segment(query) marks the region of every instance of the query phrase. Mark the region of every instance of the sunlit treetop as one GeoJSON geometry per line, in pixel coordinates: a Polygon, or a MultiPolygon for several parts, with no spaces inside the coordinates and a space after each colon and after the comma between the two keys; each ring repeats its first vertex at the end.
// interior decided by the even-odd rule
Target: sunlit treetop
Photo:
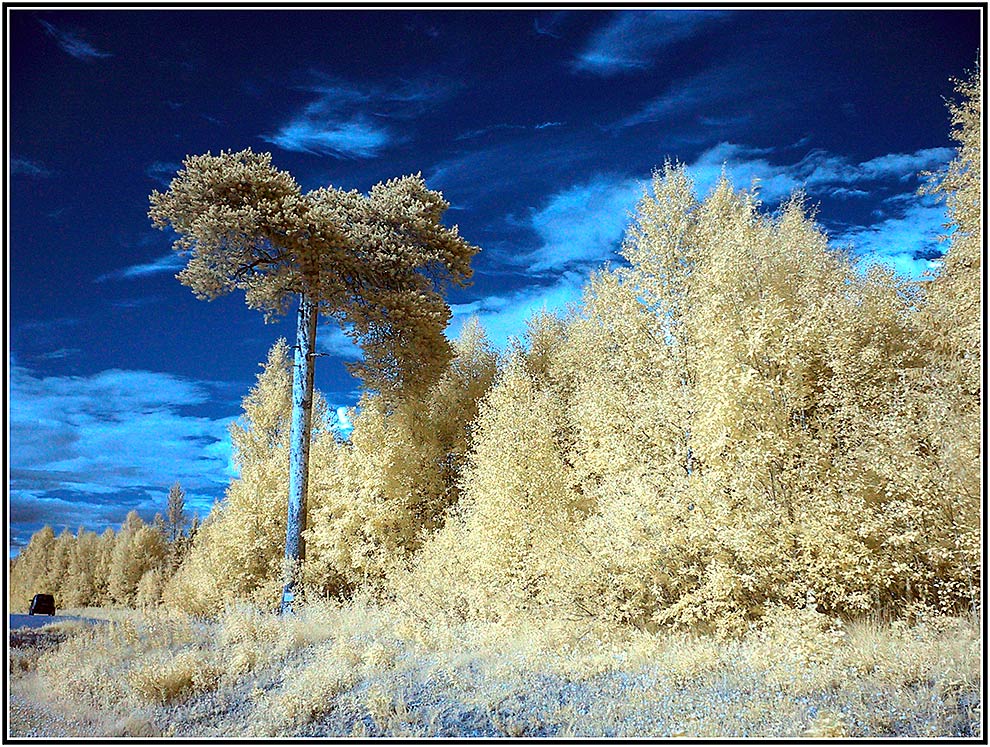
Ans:
{"type": "Polygon", "coordinates": [[[450,205],[439,192],[428,189],[419,173],[376,184],[367,195],[330,186],[303,193],[292,175],[273,166],[270,154],[246,150],[188,157],[165,193],[152,192],[149,216],[158,228],[170,227],[179,235],[173,249],[189,256],[187,265],[176,277],[202,299],[212,300],[237,289],[244,290],[247,306],[264,311],[267,319],[284,314],[297,297],[305,296],[318,305],[321,312],[342,322],[365,352],[365,362],[352,368],[375,388],[389,388],[433,375],[451,356],[443,331],[451,315],[441,293],[449,284],[464,286],[471,277],[471,258],[480,250],[460,237],[457,227],[446,227],[439,222],[450,205]]]}

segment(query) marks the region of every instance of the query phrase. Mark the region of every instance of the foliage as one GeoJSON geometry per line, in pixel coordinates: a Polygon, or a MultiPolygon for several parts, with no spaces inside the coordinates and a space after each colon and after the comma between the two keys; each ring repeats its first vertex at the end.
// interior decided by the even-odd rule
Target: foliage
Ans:
{"type": "Polygon", "coordinates": [[[173,247],[190,258],[178,278],[200,298],[213,299],[237,289],[244,290],[247,306],[264,311],[267,316],[284,314],[298,295],[310,299],[322,312],[342,322],[364,351],[364,361],[352,367],[371,388],[393,391],[402,386],[433,382],[451,355],[443,332],[451,314],[440,292],[446,284],[464,285],[471,275],[470,261],[478,250],[459,235],[457,227],[447,228],[439,222],[449,206],[440,193],[427,188],[420,175],[405,176],[374,185],[367,196],[330,186],[304,193],[291,174],[273,167],[270,154],[248,150],[189,156],[165,193],[152,192],[149,216],[158,228],[171,227],[179,236],[173,247]]]}
{"type": "Polygon", "coordinates": [[[215,506],[208,519],[197,532],[187,557],[165,589],[164,598],[167,605],[200,614],[218,614],[231,599],[254,599],[260,604],[272,603],[279,593],[286,519],[286,490],[288,479],[288,450],[291,404],[290,350],[285,340],[279,340],[271,349],[254,386],[243,401],[244,416],[230,427],[234,459],[240,474],[229,486],[223,501],[215,506]]]}
{"type": "MultiPolygon", "coordinates": [[[[167,552],[165,539],[159,531],[143,522],[135,511],[131,511],[126,518],[116,539],[112,556],[108,581],[109,596],[114,603],[124,606],[135,606],[138,601],[138,588],[147,573],[160,573],[161,567],[167,563],[167,552]]],[[[150,578],[144,582],[142,601],[144,605],[156,603],[158,598],[151,599],[153,587],[150,578]]]]}
{"type": "Polygon", "coordinates": [[[446,510],[460,501],[459,473],[466,456],[480,398],[487,392],[495,372],[496,357],[478,323],[469,321],[453,345],[455,356],[439,380],[419,397],[391,404],[381,396],[365,395],[360,404],[349,441],[321,438],[312,449],[314,473],[310,489],[310,528],[307,534],[308,557],[305,572],[310,590],[337,594],[349,592],[362,584],[379,585],[390,570],[401,566],[443,522],[446,510]]]}
{"type": "MultiPolygon", "coordinates": [[[[419,595],[465,614],[509,617],[536,604],[549,605],[548,614],[587,616],[639,625],[737,632],[778,606],[851,616],[874,610],[901,610],[917,600],[947,610],[976,601],[979,566],[979,426],[974,417],[957,430],[938,429],[932,414],[946,412],[946,390],[930,383],[950,363],[931,341],[943,277],[935,278],[926,294],[877,268],[861,275],[812,222],[799,194],[773,215],[762,215],[755,193],[736,193],[724,177],[704,200],[698,200],[685,169],[668,163],[641,202],[623,250],[629,266],[595,275],[578,314],[568,321],[555,346],[534,338],[528,352],[511,357],[482,407],[464,480],[464,497],[448,524],[417,557],[419,595]]],[[[955,312],[975,324],[979,285],[971,282],[955,312]]],[[[947,272],[952,283],[953,252],[966,251],[978,225],[972,223],[948,253],[947,272]]],[[[979,348],[970,344],[961,357],[979,361],[979,348]]],[[[979,387],[966,412],[979,413],[979,387]]]]}

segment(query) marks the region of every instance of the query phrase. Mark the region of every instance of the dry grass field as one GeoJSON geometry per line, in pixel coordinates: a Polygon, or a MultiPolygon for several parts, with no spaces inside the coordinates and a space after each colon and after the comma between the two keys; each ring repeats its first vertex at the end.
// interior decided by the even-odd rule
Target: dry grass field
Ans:
{"type": "Polygon", "coordinates": [[[573,622],[425,623],[396,608],[355,601],[345,605],[311,603],[286,620],[247,606],[232,607],[216,622],[165,612],[85,611],[108,618],[106,625],[78,625],[20,635],[7,651],[11,677],[8,736],[263,737],[304,736],[471,737],[961,737],[982,738],[982,638],[979,618],[919,616],[911,623],[862,620],[841,625],[807,609],[780,616],[739,639],[716,640],[705,636],[651,634],[573,622]]]}

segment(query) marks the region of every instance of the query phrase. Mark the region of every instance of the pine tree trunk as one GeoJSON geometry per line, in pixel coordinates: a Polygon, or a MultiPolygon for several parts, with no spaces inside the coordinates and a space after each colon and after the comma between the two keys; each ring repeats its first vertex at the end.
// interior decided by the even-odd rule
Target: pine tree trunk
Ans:
{"type": "Polygon", "coordinates": [[[316,304],[304,294],[300,300],[297,325],[297,337],[294,356],[289,471],[289,486],[285,556],[285,577],[280,610],[282,614],[290,613],[295,595],[299,565],[305,558],[305,543],[302,533],[305,528],[314,382],[314,357],[318,309],[316,304]]]}

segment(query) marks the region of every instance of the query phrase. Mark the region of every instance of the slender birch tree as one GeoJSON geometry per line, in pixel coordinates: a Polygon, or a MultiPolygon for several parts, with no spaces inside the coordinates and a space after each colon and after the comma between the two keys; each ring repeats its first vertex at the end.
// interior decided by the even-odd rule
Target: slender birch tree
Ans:
{"type": "Polygon", "coordinates": [[[266,321],[285,313],[297,303],[297,336],[294,355],[286,566],[281,612],[291,612],[299,563],[305,558],[304,530],[313,396],[313,364],[318,316],[322,313],[338,321],[363,350],[364,360],[350,368],[369,388],[389,397],[431,384],[451,358],[451,349],[443,333],[451,314],[442,292],[451,284],[465,286],[471,275],[470,259],[480,250],[440,222],[449,205],[438,191],[429,190],[418,173],[376,184],[367,195],[326,186],[306,193],[289,173],[273,167],[271,153],[254,153],[250,149],[188,157],[165,193],[152,192],[149,216],[158,228],[170,228],[179,235],[172,248],[190,258],[177,278],[203,300],[211,300],[238,289],[244,290],[247,306],[265,312],[266,321]]]}

